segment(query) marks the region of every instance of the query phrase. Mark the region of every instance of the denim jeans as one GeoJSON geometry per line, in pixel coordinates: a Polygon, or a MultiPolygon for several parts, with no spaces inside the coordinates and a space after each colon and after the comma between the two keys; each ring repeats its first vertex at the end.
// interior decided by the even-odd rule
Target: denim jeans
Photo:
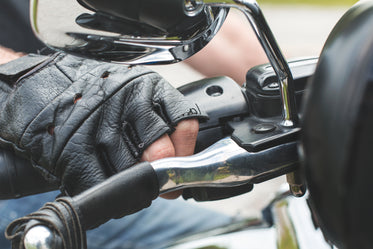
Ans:
{"type": "MultiPolygon", "coordinates": [[[[229,224],[231,220],[229,216],[199,207],[182,200],[166,200],[159,198],[154,201],[150,207],[139,212],[116,220],[112,220],[105,224],[93,230],[87,232],[88,249],[125,249],[129,248],[133,249],[152,248],[150,249],[162,248],[164,244],[186,235],[210,229],[215,227],[229,224]]],[[[10,242],[5,239],[4,232],[7,225],[13,220],[37,210],[46,202],[51,201],[57,196],[58,192],[50,192],[14,200],[0,201],[0,249],[10,249],[10,242]]]]}

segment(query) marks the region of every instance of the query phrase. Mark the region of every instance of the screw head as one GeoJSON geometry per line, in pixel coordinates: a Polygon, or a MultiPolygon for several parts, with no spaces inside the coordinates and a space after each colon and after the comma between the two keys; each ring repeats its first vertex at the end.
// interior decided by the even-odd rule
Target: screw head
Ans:
{"type": "Polygon", "coordinates": [[[264,123],[256,125],[253,129],[254,132],[258,134],[268,133],[273,131],[277,128],[276,127],[274,124],[268,123],[264,123]]]}
{"type": "Polygon", "coordinates": [[[203,1],[201,0],[184,0],[184,9],[185,13],[189,16],[194,16],[200,13],[203,8],[203,1]]]}

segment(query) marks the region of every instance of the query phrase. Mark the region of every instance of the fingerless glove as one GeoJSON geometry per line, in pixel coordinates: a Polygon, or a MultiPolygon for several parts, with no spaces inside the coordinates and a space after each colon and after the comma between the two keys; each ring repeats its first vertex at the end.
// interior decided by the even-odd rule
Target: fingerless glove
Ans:
{"type": "Polygon", "coordinates": [[[158,74],[140,66],[131,67],[85,59],[63,54],[56,54],[50,57],[30,55],[0,66],[0,147],[14,150],[17,154],[30,160],[33,166],[40,171],[45,178],[60,185],[62,190],[71,195],[75,195],[138,162],[144,150],[153,142],[166,133],[171,133],[179,121],[189,118],[202,118],[206,117],[199,109],[197,105],[189,102],[184,96],[170,85],[158,74]]]}

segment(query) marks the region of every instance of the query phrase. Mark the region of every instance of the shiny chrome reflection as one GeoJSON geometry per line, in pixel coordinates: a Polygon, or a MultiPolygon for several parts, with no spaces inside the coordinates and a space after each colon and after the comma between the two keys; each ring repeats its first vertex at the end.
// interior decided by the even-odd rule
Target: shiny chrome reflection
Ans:
{"type": "Polygon", "coordinates": [[[287,187],[285,184],[268,206],[261,210],[263,215],[259,221],[256,217],[247,217],[251,220],[255,220],[255,223],[247,222],[247,226],[242,226],[230,227],[234,224],[217,228],[213,230],[210,230],[175,241],[170,242],[165,248],[170,249],[211,248],[219,248],[240,249],[244,248],[283,249],[337,249],[336,247],[328,243],[319,227],[314,222],[312,211],[308,204],[307,197],[295,198],[287,191],[287,187]]]}
{"type": "MultiPolygon", "coordinates": [[[[186,59],[200,50],[211,40],[218,31],[224,21],[229,8],[237,8],[244,13],[254,30],[279,80],[282,103],[283,126],[292,127],[298,125],[298,114],[296,106],[292,75],[288,65],[267,23],[257,2],[252,0],[182,0],[183,10],[179,15],[186,16],[181,25],[177,24],[178,28],[168,30],[163,27],[158,27],[152,22],[147,22],[140,17],[136,20],[125,19],[126,14],[113,9],[96,10],[93,6],[88,5],[84,7],[75,0],[31,0],[31,14],[32,26],[37,36],[49,46],[56,49],[79,55],[96,59],[131,64],[161,64],[177,62],[186,59]]],[[[161,10],[165,9],[174,2],[171,1],[162,6],[161,10]]],[[[156,11],[149,14],[153,17],[159,15],[156,11]]],[[[136,4],[138,0],[131,0],[136,4]]],[[[125,3],[130,6],[131,1],[125,3]]],[[[100,5],[95,8],[104,8],[100,5]]],[[[86,0],[82,2],[90,2],[86,0]]]]}
{"type": "Polygon", "coordinates": [[[32,28],[39,39],[53,49],[60,50],[77,55],[100,60],[130,64],[159,64],[172,63],[184,60],[202,49],[215,35],[224,21],[228,11],[227,9],[207,6],[198,1],[185,1],[185,13],[191,19],[181,24],[182,28],[171,30],[166,30],[142,23],[108,15],[99,11],[96,12],[81,5],[75,0],[32,0],[30,5],[32,28]]]}
{"type": "Polygon", "coordinates": [[[252,0],[204,0],[204,2],[211,6],[230,7],[236,8],[242,11],[248,19],[272,66],[279,80],[282,105],[282,110],[283,118],[282,125],[288,127],[298,126],[298,114],[296,106],[294,88],[292,75],[289,66],[282,53],[269,26],[266,21],[260,7],[256,1],[252,0]]]}
{"type": "Polygon", "coordinates": [[[175,190],[190,187],[232,187],[247,183],[256,183],[286,173],[295,169],[299,165],[299,161],[297,153],[297,147],[295,142],[282,145],[258,152],[252,153],[248,152],[240,147],[230,138],[225,138],[216,143],[205,150],[195,155],[189,157],[169,158],[159,160],[151,163],[157,175],[160,186],[160,193],[164,193],[175,190]]]}
{"type": "Polygon", "coordinates": [[[201,12],[201,11],[203,8],[203,1],[201,0],[184,0],[184,9],[185,13],[189,16],[194,16],[201,12]]]}
{"type": "Polygon", "coordinates": [[[54,245],[55,245],[54,236],[50,229],[47,227],[39,225],[39,226],[32,227],[26,234],[24,238],[24,245],[25,249],[50,249],[55,248],[54,245]]]}

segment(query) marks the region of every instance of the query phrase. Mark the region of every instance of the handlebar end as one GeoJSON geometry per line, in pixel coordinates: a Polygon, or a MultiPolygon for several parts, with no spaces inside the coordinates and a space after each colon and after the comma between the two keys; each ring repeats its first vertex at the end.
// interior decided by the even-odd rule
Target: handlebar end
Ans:
{"type": "Polygon", "coordinates": [[[54,237],[54,235],[50,229],[44,226],[39,225],[30,229],[26,234],[23,241],[25,249],[52,249],[56,248],[54,237]]]}

